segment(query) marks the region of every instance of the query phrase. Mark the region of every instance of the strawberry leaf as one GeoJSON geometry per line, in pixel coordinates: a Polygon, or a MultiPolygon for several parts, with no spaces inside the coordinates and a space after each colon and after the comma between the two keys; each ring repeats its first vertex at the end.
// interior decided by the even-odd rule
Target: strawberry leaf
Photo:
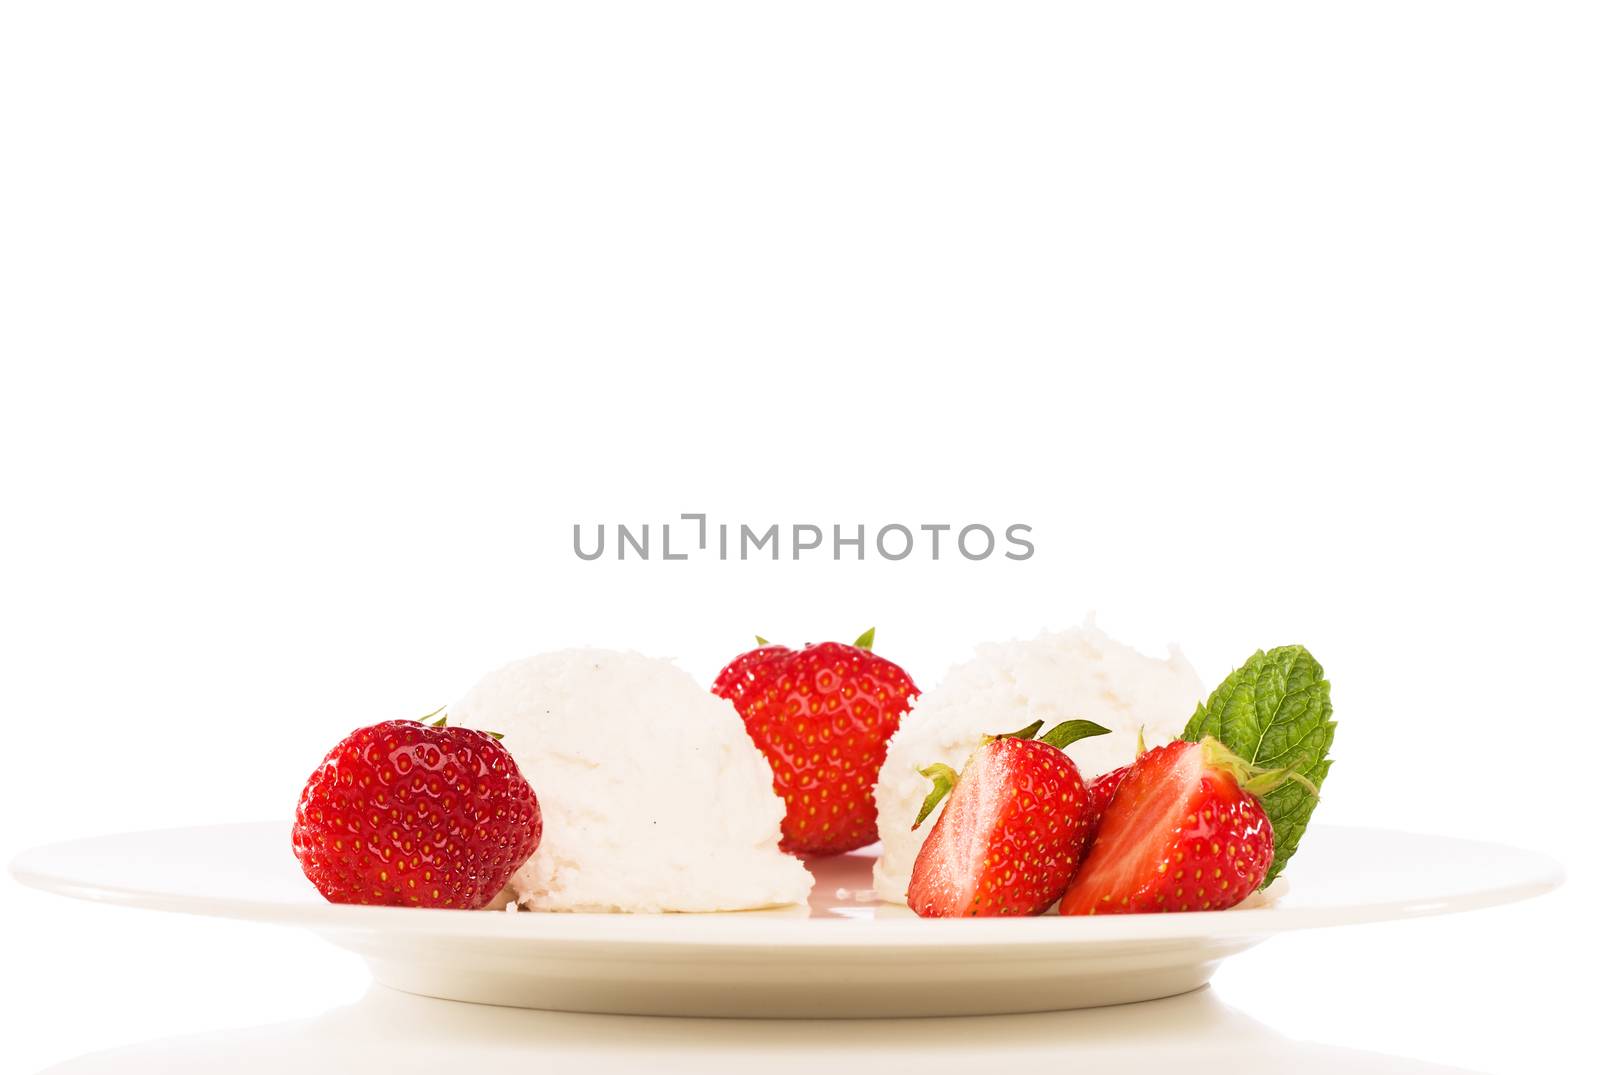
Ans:
{"type": "Polygon", "coordinates": [[[1088,720],[1077,719],[1063,722],[1055,726],[1039,738],[1040,741],[1063,750],[1072,743],[1082,739],[1110,733],[1110,729],[1088,720]]]}
{"type": "Polygon", "coordinates": [[[982,740],[985,745],[998,739],[1011,738],[1031,741],[1043,726],[1043,719],[1035,721],[1024,727],[1012,732],[984,736],[982,740]]]}
{"type": "Polygon", "coordinates": [[[855,647],[871,651],[875,638],[875,626],[866,630],[853,644],[855,647]]]}
{"type": "Polygon", "coordinates": [[[1274,830],[1274,859],[1262,885],[1270,884],[1293,856],[1318,800],[1315,788],[1319,790],[1333,762],[1327,757],[1334,735],[1329,683],[1323,677],[1323,669],[1302,645],[1256,652],[1244,665],[1232,672],[1193,715],[1182,733],[1182,739],[1196,743],[1209,734],[1251,767],[1277,771],[1278,781],[1259,796],[1274,830]]]}
{"type": "Polygon", "coordinates": [[[919,770],[920,774],[933,780],[933,788],[925,799],[912,826],[913,830],[917,829],[938,804],[954,787],[959,777],[955,770],[940,762],[919,770]]]}

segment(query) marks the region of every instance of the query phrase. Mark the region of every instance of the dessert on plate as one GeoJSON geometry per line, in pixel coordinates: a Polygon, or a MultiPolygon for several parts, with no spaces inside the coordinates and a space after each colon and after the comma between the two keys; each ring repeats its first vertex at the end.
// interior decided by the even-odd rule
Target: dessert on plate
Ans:
{"type": "Polygon", "coordinates": [[[1111,639],[1091,624],[1022,642],[988,643],[924,695],[902,667],[872,652],[872,630],[850,645],[830,641],[794,649],[766,643],[733,659],[707,691],[674,664],[629,652],[576,648],[529,657],[489,673],[445,714],[360,727],[331,749],[303,789],[291,836],[305,876],[332,902],[425,908],[637,913],[738,911],[803,905],[813,885],[808,859],[882,846],[872,868],[875,895],[928,918],[1226,911],[1272,883],[1298,848],[1327,773],[1334,728],[1329,687],[1320,665],[1301,645],[1256,652],[1208,695],[1183,656],[1150,657],[1111,639]]]}

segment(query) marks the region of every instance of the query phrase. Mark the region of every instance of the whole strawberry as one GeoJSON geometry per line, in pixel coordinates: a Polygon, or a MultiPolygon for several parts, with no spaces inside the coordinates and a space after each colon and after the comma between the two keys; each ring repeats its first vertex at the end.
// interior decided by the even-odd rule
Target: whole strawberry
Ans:
{"type": "Polygon", "coordinates": [[[1273,829],[1258,797],[1288,779],[1303,779],[1283,770],[1268,772],[1255,768],[1208,736],[1197,742],[1178,741],[1142,753],[1119,783],[1084,863],[1062,900],[1060,912],[1067,915],[1219,910],[1233,906],[1261,885],[1273,858],[1273,829]]]}
{"type": "Polygon", "coordinates": [[[475,909],[486,906],[539,845],[543,823],[536,795],[496,736],[473,729],[446,726],[443,718],[431,725],[411,720],[393,720],[355,730],[329,752],[302,790],[293,831],[293,849],[307,878],[333,903],[475,909]]]}
{"type": "Polygon", "coordinates": [[[912,828],[919,826],[947,791],[950,798],[915,860],[907,894],[908,905],[921,917],[1023,916],[1040,914],[1061,897],[1077,867],[1088,836],[1090,808],[1086,789],[1074,762],[1060,749],[1077,738],[1109,731],[1085,721],[1074,721],[1057,727],[1041,740],[1032,739],[1042,721],[1014,734],[992,738],[970,757],[959,775],[943,764],[922,770],[935,784],[912,828]]]}
{"type": "Polygon", "coordinates": [[[714,682],[712,692],[731,701],[774,772],[774,788],[786,803],[781,847],[790,852],[816,855],[843,853],[878,840],[874,787],[890,739],[918,690],[903,668],[871,652],[874,631],[869,630],[853,645],[831,642],[808,645],[798,651],[766,643],[730,661],[714,682]]]}

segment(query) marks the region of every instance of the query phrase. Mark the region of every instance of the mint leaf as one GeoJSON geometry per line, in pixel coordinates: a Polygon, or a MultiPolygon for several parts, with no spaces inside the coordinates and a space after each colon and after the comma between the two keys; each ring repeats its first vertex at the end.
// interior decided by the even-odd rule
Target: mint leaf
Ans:
{"type": "MultiPolygon", "coordinates": [[[[1286,768],[1303,776],[1320,789],[1332,763],[1327,757],[1335,732],[1329,688],[1320,665],[1303,646],[1294,645],[1256,653],[1226,679],[1196,711],[1182,733],[1182,739],[1194,742],[1209,734],[1247,762],[1264,769],[1286,768]]],[[[1285,782],[1261,798],[1274,832],[1274,860],[1262,884],[1269,884],[1282,870],[1297,849],[1318,799],[1294,780],[1285,782]]]]}

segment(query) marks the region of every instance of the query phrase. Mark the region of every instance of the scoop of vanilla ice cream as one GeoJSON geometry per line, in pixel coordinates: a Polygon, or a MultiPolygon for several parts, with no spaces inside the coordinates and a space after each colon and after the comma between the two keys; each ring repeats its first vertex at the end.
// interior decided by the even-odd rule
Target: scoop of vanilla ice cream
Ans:
{"type": "Polygon", "coordinates": [[[569,650],[526,658],[489,674],[449,711],[451,722],[499,733],[538,797],[544,822],[542,843],[530,860],[513,875],[509,886],[522,905],[533,910],[599,912],[721,911],[766,907],[805,902],[813,881],[802,863],[778,849],[784,804],[774,791],[770,766],[749,738],[732,703],[708,693],[675,664],[630,653],[596,650],[569,650]]]}
{"type": "Polygon", "coordinates": [[[910,828],[931,784],[919,770],[939,761],[959,770],[986,734],[1008,733],[1043,719],[1045,730],[1067,719],[1087,719],[1111,729],[1111,733],[1078,741],[1066,748],[1086,780],[1133,760],[1140,726],[1152,745],[1177,735],[1206,693],[1193,668],[1174,647],[1166,659],[1151,658],[1110,638],[1091,623],[1080,628],[1045,634],[1031,641],[981,644],[974,658],[952,669],[940,684],[916,700],[889,744],[875,792],[883,851],[873,870],[878,898],[903,904],[914,862],[937,813],[915,831],[910,828]]]}

